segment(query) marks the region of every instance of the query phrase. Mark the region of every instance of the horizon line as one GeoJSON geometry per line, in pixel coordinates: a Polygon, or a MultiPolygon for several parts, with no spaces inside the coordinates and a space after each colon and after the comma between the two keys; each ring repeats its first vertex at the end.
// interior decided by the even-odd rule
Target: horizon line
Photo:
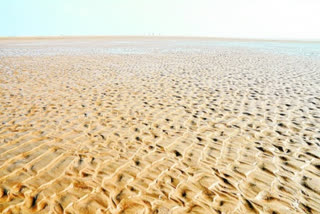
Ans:
{"type": "Polygon", "coordinates": [[[185,39],[206,39],[215,40],[246,41],[255,41],[278,42],[300,42],[315,43],[320,42],[320,39],[301,39],[279,38],[261,38],[239,37],[225,37],[203,36],[196,36],[174,35],[34,35],[30,36],[26,35],[27,36],[0,36],[0,40],[8,40],[15,39],[20,40],[27,39],[25,40],[32,39],[70,39],[75,38],[73,39],[89,38],[87,39],[94,38],[149,38],[155,38],[164,39],[168,38],[185,39]]]}

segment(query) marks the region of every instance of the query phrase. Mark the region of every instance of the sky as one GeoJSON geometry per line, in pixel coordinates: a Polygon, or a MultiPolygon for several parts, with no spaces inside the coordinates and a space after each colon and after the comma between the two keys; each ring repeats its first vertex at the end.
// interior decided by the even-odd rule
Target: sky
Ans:
{"type": "Polygon", "coordinates": [[[240,38],[320,40],[320,0],[0,0],[0,36],[31,36],[84,35],[149,35],[172,36],[195,36],[240,38]]]}

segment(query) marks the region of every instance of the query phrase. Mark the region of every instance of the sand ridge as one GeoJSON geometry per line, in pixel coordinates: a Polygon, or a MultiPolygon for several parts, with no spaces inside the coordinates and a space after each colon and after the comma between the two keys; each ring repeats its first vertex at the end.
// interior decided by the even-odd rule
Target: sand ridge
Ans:
{"type": "Polygon", "coordinates": [[[320,59],[248,51],[239,49],[225,48],[210,53],[188,52],[141,54],[91,54],[44,56],[1,56],[0,64],[0,212],[7,213],[228,213],[320,213],[320,135],[319,131],[320,117],[320,59]]]}

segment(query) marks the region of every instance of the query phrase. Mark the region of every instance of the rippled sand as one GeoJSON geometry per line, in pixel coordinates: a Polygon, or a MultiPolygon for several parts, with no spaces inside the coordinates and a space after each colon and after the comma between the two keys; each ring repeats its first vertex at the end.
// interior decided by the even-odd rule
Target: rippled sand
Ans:
{"type": "Polygon", "coordinates": [[[320,213],[320,58],[268,52],[252,48],[215,46],[205,40],[169,39],[100,39],[40,40],[4,40],[0,42],[0,212],[7,213],[236,213],[320,213]]]}

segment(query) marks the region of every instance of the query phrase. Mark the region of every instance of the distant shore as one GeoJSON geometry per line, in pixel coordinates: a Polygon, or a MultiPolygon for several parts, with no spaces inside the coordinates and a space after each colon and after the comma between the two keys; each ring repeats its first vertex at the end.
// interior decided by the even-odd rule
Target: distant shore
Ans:
{"type": "Polygon", "coordinates": [[[238,38],[216,37],[212,37],[190,36],[137,36],[122,35],[116,36],[84,36],[81,35],[77,36],[20,36],[14,37],[16,36],[6,37],[0,37],[0,41],[11,40],[66,40],[89,39],[111,39],[109,40],[116,39],[126,39],[124,40],[131,39],[135,40],[148,39],[153,39],[160,40],[164,39],[195,40],[203,40],[230,41],[242,41],[247,42],[251,41],[260,42],[281,42],[304,43],[320,43],[320,40],[308,40],[286,39],[277,39],[243,38],[238,38]]]}

